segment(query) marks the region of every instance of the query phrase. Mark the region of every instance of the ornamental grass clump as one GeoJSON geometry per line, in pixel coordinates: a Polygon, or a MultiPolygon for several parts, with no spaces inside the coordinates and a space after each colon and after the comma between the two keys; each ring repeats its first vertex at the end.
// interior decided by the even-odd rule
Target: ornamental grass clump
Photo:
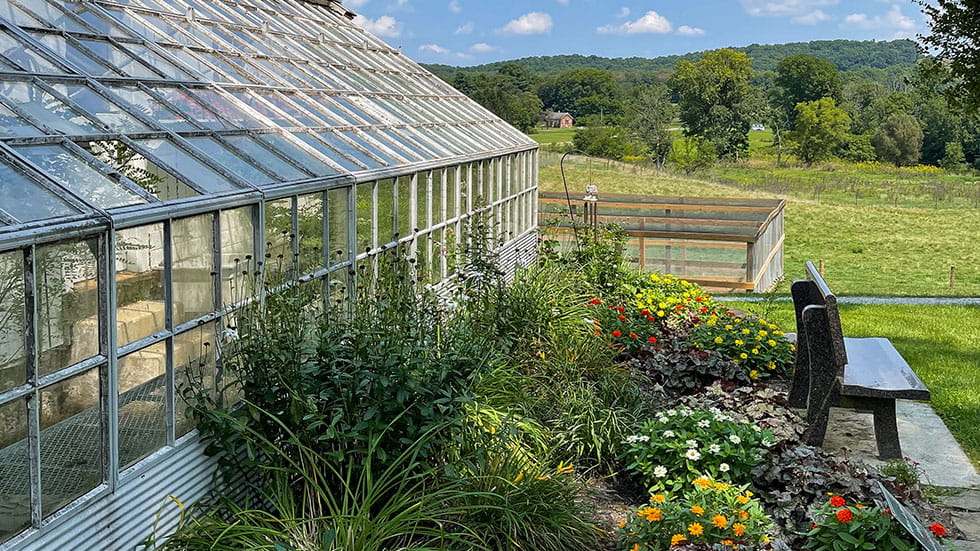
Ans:
{"type": "Polygon", "coordinates": [[[772,524],[747,486],[733,486],[703,477],[693,480],[682,495],[652,494],[649,503],[632,511],[626,521],[620,523],[618,534],[623,548],[632,551],[660,550],[686,544],[703,544],[730,549],[748,549],[769,543],[768,533],[772,524]]]}
{"type": "MultiPolygon", "coordinates": [[[[877,551],[911,551],[919,549],[919,545],[892,515],[890,510],[876,506],[868,507],[858,503],[849,504],[842,496],[834,495],[816,512],[816,521],[807,535],[807,541],[802,548],[817,551],[837,551],[853,549],[873,549],[877,551]]],[[[946,536],[946,529],[942,525],[933,523],[929,529],[939,538],[946,536]]]]}
{"type": "Polygon", "coordinates": [[[777,326],[761,318],[733,316],[726,312],[720,315],[709,315],[703,323],[697,325],[691,333],[688,343],[699,348],[716,351],[740,366],[748,375],[750,379],[754,380],[784,373],[792,366],[795,346],[789,342],[777,326]]]}

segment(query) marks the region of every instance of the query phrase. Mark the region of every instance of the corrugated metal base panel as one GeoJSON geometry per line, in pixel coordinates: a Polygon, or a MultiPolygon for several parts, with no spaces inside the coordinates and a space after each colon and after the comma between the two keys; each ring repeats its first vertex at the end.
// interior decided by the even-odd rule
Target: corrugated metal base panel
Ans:
{"type": "MultiPolygon", "coordinates": [[[[188,506],[206,495],[212,488],[217,459],[203,455],[204,446],[195,433],[180,442],[176,448],[161,451],[146,460],[129,476],[122,479],[114,493],[104,493],[79,502],[46,521],[40,530],[31,531],[0,547],[1,551],[131,551],[151,534],[155,524],[157,535],[166,535],[172,532],[180,518],[181,509],[170,496],[188,506]]],[[[497,250],[501,269],[511,278],[519,268],[531,265],[537,258],[538,231],[535,227],[497,250]]]]}
{"type": "Polygon", "coordinates": [[[162,451],[155,457],[148,458],[149,465],[132,476],[121,481],[115,492],[92,498],[77,504],[47,520],[42,528],[0,547],[5,551],[129,551],[145,540],[156,522],[157,534],[166,535],[173,531],[180,517],[181,509],[169,496],[173,496],[186,506],[206,495],[211,488],[217,460],[203,455],[204,446],[195,434],[182,441],[177,448],[162,451]]]}

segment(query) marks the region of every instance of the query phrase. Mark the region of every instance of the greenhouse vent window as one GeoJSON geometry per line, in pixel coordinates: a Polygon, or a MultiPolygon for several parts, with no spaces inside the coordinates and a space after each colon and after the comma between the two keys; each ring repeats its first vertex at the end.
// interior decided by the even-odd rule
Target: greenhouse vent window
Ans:
{"type": "Polygon", "coordinates": [[[259,292],[247,279],[258,270],[265,279],[315,281],[347,303],[354,298],[357,262],[399,243],[427,262],[433,283],[451,278],[453,267],[440,252],[462,239],[468,219],[489,220],[503,271],[533,260],[536,239],[538,151],[532,140],[352,22],[353,13],[329,0],[9,0],[0,4],[0,550],[132,549],[156,526],[162,533],[176,524],[180,508],[161,508],[168,496],[189,504],[209,491],[216,460],[207,456],[178,390],[193,364],[205,373],[194,384],[222,388],[220,345],[235,308],[259,292]]]}

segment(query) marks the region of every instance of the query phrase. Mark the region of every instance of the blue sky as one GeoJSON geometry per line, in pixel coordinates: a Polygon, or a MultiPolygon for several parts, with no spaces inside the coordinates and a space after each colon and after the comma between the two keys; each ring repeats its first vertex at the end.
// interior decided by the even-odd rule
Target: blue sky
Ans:
{"type": "Polygon", "coordinates": [[[470,65],[536,55],[577,54],[617,57],[637,56],[652,57],[755,43],[778,43],[827,39],[888,40],[914,36],[926,28],[918,6],[910,0],[702,0],[645,1],[613,0],[346,0],[344,5],[359,15],[357,22],[419,62],[470,65]]]}

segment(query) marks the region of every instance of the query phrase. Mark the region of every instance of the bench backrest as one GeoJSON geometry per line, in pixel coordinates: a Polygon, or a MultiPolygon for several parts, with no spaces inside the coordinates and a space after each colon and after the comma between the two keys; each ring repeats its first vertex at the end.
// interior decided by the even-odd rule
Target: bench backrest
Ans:
{"type": "Polygon", "coordinates": [[[805,262],[807,279],[794,281],[791,288],[797,324],[797,347],[795,371],[789,399],[791,407],[806,407],[814,385],[829,389],[832,396],[840,387],[839,380],[843,378],[843,371],[847,361],[836,298],[811,262],[805,262]]]}

